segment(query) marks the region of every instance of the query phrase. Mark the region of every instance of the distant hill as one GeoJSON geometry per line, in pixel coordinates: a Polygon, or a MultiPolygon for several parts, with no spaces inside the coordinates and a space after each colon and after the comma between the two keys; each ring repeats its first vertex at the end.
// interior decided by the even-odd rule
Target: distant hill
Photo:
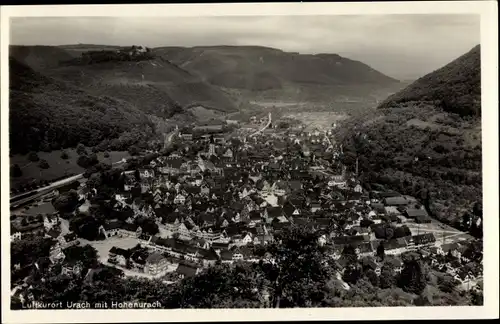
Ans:
{"type": "Polygon", "coordinates": [[[23,63],[36,70],[39,70],[58,67],[62,61],[67,61],[74,58],[74,54],[58,47],[52,46],[18,46],[12,45],[9,49],[9,56],[14,58],[18,61],[23,63]]]}
{"type": "Polygon", "coordinates": [[[473,217],[482,217],[473,206],[482,201],[482,157],[480,105],[480,49],[478,45],[469,52],[440,69],[425,76],[385,100],[378,109],[357,120],[352,120],[342,128],[341,140],[344,144],[345,162],[353,167],[357,156],[364,184],[368,186],[376,183],[405,194],[413,195],[425,202],[429,213],[435,217],[460,229],[469,230],[461,224],[464,214],[477,214],[473,217]]]}
{"type": "MultiPolygon", "coordinates": [[[[95,96],[71,84],[45,76],[11,57],[9,61],[10,77],[9,118],[10,128],[10,147],[11,153],[26,153],[30,151],[46,151],[75,146],[79,143],[89,146],[96,146],[104,140],[111,141],[118,138],[125,132],[130,132],[137,130],[145,134],[153,129],[153,125],[148,116],[131,104],[127,102],[106,96],[95,96]]],[[[137,136],[136,141],[141,137],[137,136]]],[[[124,144],[134,144],[130,142],[124,144]]]]}
{"type": "Polygon", "coordinates": [[[168,118],[194,105],[225,112],[236,111],[234,103],[222,91],[170,62],[161,58],[157,58],[150,53],[138,55],[134,55],[132,59],[127,59],[128,52],[139,47],[122,47],[81,44],[77,45],[67,45],[59,47],[19,46],[10,49],[13,57],[37,71],[54,79],[68,82],[89,92],[94,95],[105,95],[126,101],[147,113],[164,118],[168,118]],[[50,57],[50,53],[58,54],[50,57]]]}
{"type": "Polygon", "coordinates": [[[380,106],[383,107],[390,107],[413,101],[434,103],[446,111],[463,115],[481,115],[481,99],[480,46],[478,45],[467,53],[461,56],[445,66],[417,80],[403,90],[387,98],[380,106]]]}
{"type": "Polygon", "coordinates": [[[256,91],[282,89],[292,86],[343,86],[347,85],[354,86],[372,84],[375,88],[399,82],[379,72],[361,62],[351,60],[335,54],[320,54],[314,55],[285,52],[278,49],[256,46],[209,46],[188,48],[182,47],[163,47],[153,49],[154,53],[163,57],[191,72],[200,76],[205,80],[215,85],[228,88],[256,91]]]}

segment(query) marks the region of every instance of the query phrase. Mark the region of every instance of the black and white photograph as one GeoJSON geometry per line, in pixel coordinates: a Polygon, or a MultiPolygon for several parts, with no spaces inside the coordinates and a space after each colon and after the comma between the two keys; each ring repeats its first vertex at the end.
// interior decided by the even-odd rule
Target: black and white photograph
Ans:
{"type": "Polygon", "coordinates": [[[335,13],[342,3],[302,4],[315,10],[301,10],[301,4],[246,5],[159,5],[75,6],[49,6],[40,9],[2,8],[2,302],[10,321],[29,312],[33,323],[37,321],[37,311],[50,310],[48,321],[64,313],[66,323],[84,320],[76,313],[83,310],[87,321],[98,321],[96,314],[108,313],[108,321],[127,321],[129,310],[149,311],[141,316],[165,310],[220,311],[218,319],[226,320],[221,309],[275,311],[304,309],[350,311],[352,319],[384,307],[381,317],[407,309],[405,318],[448,309],[448,314],[467,309],[469,316],[498,316],[498,273],[498,72],[496,1],[468,2],[469,11],[429,5],[426,13],[416,0],[415,11],[390,12],[391,4],[371,2],[370,8],[389,8],[369,14],[361,9],[335,13]]]}

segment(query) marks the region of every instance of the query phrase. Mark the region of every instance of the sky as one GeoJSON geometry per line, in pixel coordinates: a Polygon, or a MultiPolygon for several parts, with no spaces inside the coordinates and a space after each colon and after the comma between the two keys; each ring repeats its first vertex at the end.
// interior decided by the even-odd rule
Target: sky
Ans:
{"type": "Polygon", "coordinates": [[[343,16],[339,15],[287,16],[150,17],[44,17],[12,18],[10,30],[10,43],[17,45],[62,45],[82,43],[87,44],[118,45],[144,45],[149,47],[170,46],[245,45],[258,45],[307,54],[326,53],[335,53],[348,58],[361,61],[390,76],[403,80],[416,79],[446,64],[468,51],[480,42],[480,15],[403,15],[359,15],[343,16]]]}

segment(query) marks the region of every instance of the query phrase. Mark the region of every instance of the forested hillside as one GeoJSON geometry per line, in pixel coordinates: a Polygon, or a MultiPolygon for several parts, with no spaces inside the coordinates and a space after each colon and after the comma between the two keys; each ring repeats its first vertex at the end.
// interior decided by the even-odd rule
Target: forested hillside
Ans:
{"type": "Polygon", "coordinates": [[[210,46],[189,48],[177,47],[169,47],[155,48],[154,52],[191,72],[201,76],[210,83],[223,87],[256,91],[279,89],[289,86],[312,85],[328,85],[332,86],[347,85],[355,86],[369,84],[378,87],[398,82],[363,63],[345,58],[335,54],[324,54],[312,55],[287,52],[272,48],[257,46],[210,46]]]}
{"type": "Polygon", "coordinates": [[[478,81],[480,67],[479,46],[443,68],[423,77],[402,91],[388,98],[372,116],[365,116],[356,121],[351,121],[352,125],[346,125],[350,130],[343,134],[343,141],[345,149],[345,162],[353,167],[357,157],[365,186],[379,185],[418,197],[425,202],[430,213],[437,218],[458,228],[469,230],[474,234],[481,235],[482,230],[467,220],[482,218],[482,158],[480,104],[480,85],[478,81]],[[442,106],[443,102],[455,102],[450,106],[442,106]]]}
{"type": "Polygon", "coordinates": [[[480,45],[478,45],[470,51],[443,67],[419,79],[403,90],[391,96],[384,101],[381,106],[386,108],[414,101],[425,102],[430,102],[448,112],[458,114],[463,116],[468,115],[476,116],[481,114],[481,75],[480,52],[480,45]]]}
{"type": "Polygon", "coordinates": [[[206,108],[225,112],[236,110],[234,103],[220,90],[165,59],[156,56],[151,49],[141,46],[115,47],[91,45],[69,46],[57,47],[41,46],[15,46],[11,48],[11,56],[42,74],[71,84],[97,96],[103,95],[123,100],[146,113],[162,118],[169,118],[178,113],[182,113],[185,106],[200,105],[206,108]],[[58,54],[50,56],[51,52],[58,54]]]}
{"type": "Polygon", "coordinates": [[[145,114],[129,103],[105,96],[96,97],[76,87],[61,81],[44,76],[16,60],[11,58],[9,62],[10,66],[10,95],[9,99],[10,129],[10,147],[11,153],[26,153],[30,151],[47,151],[76,146],[79,142],[90,147],[98,144],[105,139],[116,139],[125,131],[152,129],[153,125],[145,114]]]}

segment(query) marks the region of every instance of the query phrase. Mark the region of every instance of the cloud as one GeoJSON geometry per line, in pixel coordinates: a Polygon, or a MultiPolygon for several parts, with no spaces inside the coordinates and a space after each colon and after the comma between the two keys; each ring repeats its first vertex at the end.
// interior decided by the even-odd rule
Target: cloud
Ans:
{"type": "Polygon", "coordinates": [[[12,18],[11,23],[11,44],[54,45],[84,43],[118,45],[141,44],[153,47],[164,46],[234,45],[259,45],[279,48],[283,50],[305,53],[335,53],[364,62],[385,73],[398,78],[417,77],[436,69],[464,53],[480,42],[480,18],[476,15],[421,15],[366,15],[348,16],[338,15],[292,16],[164,17],[77,17],[12,18]]]}

